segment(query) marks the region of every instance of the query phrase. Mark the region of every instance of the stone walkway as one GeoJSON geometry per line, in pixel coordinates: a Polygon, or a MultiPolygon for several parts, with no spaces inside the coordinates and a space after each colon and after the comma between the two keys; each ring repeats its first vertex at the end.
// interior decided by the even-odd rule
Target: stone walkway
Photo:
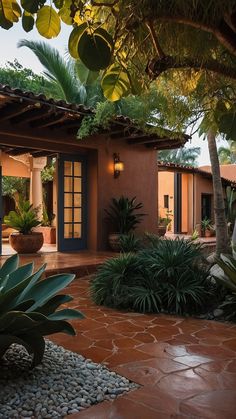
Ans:
{"type": "Polygon", "coordinates": [[[114,401],[101,403],[75,415],[69,415],[70,419],[178,419],[198,419],[202,418],[221,419],[236,419],[236,325],[226,324],[195,319],[185,319],[177,317],[158,315],[149,315],[121,312],[102,307],[98,307],[91,303],[88,292],[88,281],[79,279],[70,286],[69,292],[76,299],[69,305],[80,309],[86,316],[85,320],[72,322],[77,330],[77,338],[69,337],[65,335],[53,335],[53,341],[96,362],[101,362],[105,364],[112,370],[117,372],[141,385],[140,389],[130,392],[114,401]]]}

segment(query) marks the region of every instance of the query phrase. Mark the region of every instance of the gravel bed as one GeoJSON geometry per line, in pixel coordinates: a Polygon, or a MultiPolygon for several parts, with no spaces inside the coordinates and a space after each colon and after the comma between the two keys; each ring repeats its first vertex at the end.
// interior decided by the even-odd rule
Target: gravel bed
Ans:
{"type": "Polygon", "coordinates": [[[94,404],[107,400],[114,399],[119,395],[139,387],[138,385],[119,375],[103,366],[54,344],[47,340],[45,354],[42,364],[30,371],[31,358],[21,346],[13,344],[5,356],[4,363],[0,365],[0,419],[27,418],[62,418],[70,414],[77,413],[94,404]]]}

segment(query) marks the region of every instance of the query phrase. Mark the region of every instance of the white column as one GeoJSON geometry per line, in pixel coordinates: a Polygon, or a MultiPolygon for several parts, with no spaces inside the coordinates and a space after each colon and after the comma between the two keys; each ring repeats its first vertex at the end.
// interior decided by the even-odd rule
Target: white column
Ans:
{"type": "Polygon", "coordinates": [[[41,172],[45,166],[47,161],[45,157],[39,158],[35,158],[31,157],[30,160],[30,202],[33,206],[33,207],[38,209],[38,217],[40,221],[42,219],[43,211],[43,190],[41,178],[41,172]]]}

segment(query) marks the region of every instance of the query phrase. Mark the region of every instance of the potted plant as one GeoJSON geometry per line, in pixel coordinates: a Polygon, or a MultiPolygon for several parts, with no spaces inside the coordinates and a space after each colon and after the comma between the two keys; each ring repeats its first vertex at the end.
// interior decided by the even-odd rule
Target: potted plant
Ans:
{"type": "Polygon", "coordinates": [[[108,238],[109,243],[112,250],[116,251],[120,251],[120,236],[125,234],[126,235],[133,231],[141,221],[145,214],[137,212],[143,207],[143,203],[136,203],[136,197],[133,197],[132,199],[122,196],[118,199],[112,197],[112,202],[109,209],[105,210],[106,214],[106,220],[109,224],[111,231],[108,238]]]}
{"type": "Polygon", "coordinates": [[[210,219],[209,220],[206,216],[201,222],[201,226],[202,236],[205,237],[212,237],[210,236],[214,235],[214,229],[210,219]]]}
{"type": "Polygon", "coordinates": [[[56,227],[52,225],[52,223],[55,217],[55,214],[49,214],[47,211],[46,207],[44,205],[43,212],[43,216],[41,224],[39,227],[37,227],[36,231],[41,232],[42,232],[45,244],[56,244],[56,227]]]}
{"type": "Polygon", "coordinates": [[[9,215],[4,217],[4,224],[18,231],[10,234],[9,241],[13,249],[18,253],[36,253],[42,247],[43,243],[43,234],[40,232],[33,231],[34,228],[41,224],[37,217],[37,210],[33,208],[29,201],[24,201],[21,197],[15,211],[10,211],[9,215]]]}
{"type": "Polygon", "coordinates": [[[172,211],[170,210],[169,209],[166,213],[166,217],[160,218],[159,217],[158,230],[158,235],[160,236],[164,236],[167,230],[170,229],[171,225],[171,221],[172,221],[171,217],[173,217],[172,211]]]}

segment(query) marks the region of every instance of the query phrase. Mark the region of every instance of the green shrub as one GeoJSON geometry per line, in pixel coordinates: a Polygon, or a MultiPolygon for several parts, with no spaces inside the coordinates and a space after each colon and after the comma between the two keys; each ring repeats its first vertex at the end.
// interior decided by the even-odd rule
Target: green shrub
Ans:
{"type": "Polygon", "coordinates": [[[225,288],[229,293],[227,300],[223,302],[220,306],[224,311],[227,319],[231,319],[236,318],[236,259],[230,255],[221,254],[217,261],[217,265],[220,267],[222,271],[217,271],[217,274],[214,274],[214,279],[225,288]]]}
{"type": "Polygon", "coordinates": [[[136,252],[141,248],[142,240],[134,235],[133,233],[128,233],[130,234],[122,234],[119,239],[120,246],[121,252],[126,253],[132,252],[136,252]]]}
{"type": "Polygon", "coordinates": [[[154,312],[165,311],[178,314],[195,313],[201,311],[209,298],[211,290],[208,267],[204,264],[200,245],[184,240],[174,239],[176,240],[159,240],[152,243],[152,247],[147,248],[139,252],[134,255],[128,254],[106,261],[100,268],[92,284],[92,297],[97,304],[103,304],[118,308],[129,308],[132,310],[143,312],[154,312]]]}
{"type": "Polygon", "coordinates": [[[33,273],[34,264],[30,263],[19,267],[19,259],[18,255],[14,255],[8,258],[0,269],[0,360],[13,342],[24,346],[28,352],[33,354],[32,367],[40,363],[43,357],[45,348],[44,336],[60,332],[66,333],[70,335],[75,335],[75,331],[67,320],[78,319],[83,318],[83,315],[77,310],[65,308],[60,310],[57,309],[62,305],[74,299],[70,295],[58,294],[62,289],[69,285],[74,278],[74,275],[68,274],[61,274],[41,279],[45,269],[44,264],[37,272],[33,273]]]}

